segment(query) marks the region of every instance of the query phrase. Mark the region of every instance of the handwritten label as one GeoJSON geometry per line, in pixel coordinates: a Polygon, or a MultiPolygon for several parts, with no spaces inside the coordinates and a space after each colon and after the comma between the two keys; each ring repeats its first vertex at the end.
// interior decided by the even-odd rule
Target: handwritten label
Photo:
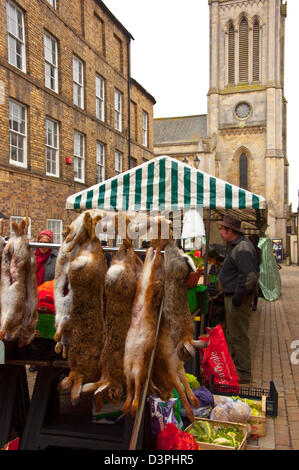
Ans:
{"type": "Polygon", "coordinates": [[[0,341],[0,364],[5,364],[5,347],[3,341],[0,341]]]}

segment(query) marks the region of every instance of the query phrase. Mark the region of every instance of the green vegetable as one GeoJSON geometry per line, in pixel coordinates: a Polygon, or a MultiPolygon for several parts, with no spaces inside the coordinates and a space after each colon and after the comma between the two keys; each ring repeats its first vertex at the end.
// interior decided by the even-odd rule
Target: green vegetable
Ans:
{"type": "Polygon", "coordinates": [[[193,424],[191,429],[187,431],[194,436],[197,441],[202,442],[229,446],[238,449],[242,442],[244,437],[243,433],[239,428],[234,425],[228,427],[224,427],[214,428],[212,424],[205,421],[198,421],[193,424]]]}
{"type": "Polygon", "coordinates": [[[196,268],[202,268],[204,264],[204,260],[203,257],[196,256],[198,252],[198,250],[192,250],[186,254],[192,258],[193,262],[194,261],[196,268]]]}
{"type": "Polygon", "coordinates": [[[248,404],[251,410],[251,415],[254,416],[261,416],[262,414],[262,405],[257,403],[258,402],[248,399],[241,398],[237,396],[232,397],[233,401],[240,400],[248,404]]]}
{"type": "Polygon", "coordinates": [[[231,441],[225,438],[217,438],[215,439],[214,439],[213,443],[216,444],[221,445],[232,446],[232,445],[231,441]]]}
{"type": "Polygon", "coordinates": [[[192,390],[194,388],[199,388],[200,386],[200,385],[197,379],[194,375],[186,373],[185,375],[192,390]]]}

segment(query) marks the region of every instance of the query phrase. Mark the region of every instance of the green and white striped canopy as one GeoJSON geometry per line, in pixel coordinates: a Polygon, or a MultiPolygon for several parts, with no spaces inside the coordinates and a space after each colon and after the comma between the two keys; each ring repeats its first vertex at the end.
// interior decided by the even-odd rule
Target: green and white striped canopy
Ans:
{"type": "Polygon", "coordinates": [[[203,207],[213,209],[266,209],[266,200],[262,197],[200,171],[189,165],[167,156],[162,156],[153,159],[105,181],[68,197],[66,203],[66,209],[78,209],[85,210],[95,208],[100,208],[104,210],[135,211],[172,211],[182,209],[203,207]]]}

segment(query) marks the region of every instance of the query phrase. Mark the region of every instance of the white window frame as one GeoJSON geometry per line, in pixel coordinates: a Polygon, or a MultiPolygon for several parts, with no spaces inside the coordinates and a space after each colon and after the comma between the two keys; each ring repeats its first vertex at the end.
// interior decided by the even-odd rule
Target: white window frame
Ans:
{"type": "Polygon", "coordinates": [[[74,134],[74,181],[84,183],[85,181],[85,135],[75,130],[74,134]],[[76,177],[76,172],[78,173],[79,170],[80,171],[80,175],[76,177]],[[80,142],[78,142],[79,139],[80,142]],[[77,138],[77,142],[76,141],[77,138]]]}
{"type": "MultiPolygon", "coordinates": [[[[26,106],[11,99],[9,102],[9,157],[10,155],[9,163],[13,165],[19,166],[27,169],[27,110],[26,106]],[[24,122],[23,126],[24,128],[24,133],[19,129],[15,129],[11,126],[12,118],[12,113],[11,115],[12,110],[17,108],[17,109],[21,110],[22,115],[24,113],[24,121],[22,117],[15,121],[20,127],[20,122],[24,122]],[[16,160],[11,158],[12,152],[13,147],[17,149],[17,156],[20,149],[24,150],[23,151],[23,161],[16,160]],[[12,144],[13,135],[17,141],[22,140],[22,147],[13,145],[12,144]]],[[[19,116],[14,115],[18,118],[19,116]]]]}
{"type": "Polygon", "coordinates": [[[147,112],[143,110],[142,113],[142,142],[143,146],[148,147],[148,128],[149,116],[147,112]]]}
{"type": "Polygon", "coordinates": [[[119,90],[115,89],[114,98],[114,128],[120,132],[122,132],[122,123],[123,103],[123,94],[119,90]]]}
{"type": "Polygon", "coordinates": [[[99,75],[96,75],[96,117],[102,121],[105,121],[105,82],[104,78],[99,75]]]}
{"type": "MultiPolygon", "coordinates": [[[[14,232],[12,228],[12,222],[14,221],[18,223],[19,224],[21,220],[25,219],[26,218],[22,216],[10,216],[10,237],[14,236],[14,232]]],[[[31,217],[28,217],[29,221],[27,237],[30,239],[31,237],[31,217]]]]}
{"type": "Polygon", "coordinates": [[[61,244],[62,242],[62,220],[58,219],[47,219],[47,230],[51,230],[53,233],[53,243],[56,244],[61,244]]]}
{"type": "Polygon", "coordinates": [[[97,179],[97,183],[102,183],[105,179],[105,159],[106,147],[103,143],[98,141],[97,143],[97,147],[96,152],[97,152],[96,157],[96,169],[97,173],[96,177],[97,179]]]}
{"type": "Polygon", "coordinates": [[[25,40],[24,17],[24,12],[19,8],[18,8],[14,2],[10,0],[6,0],[6,13],[7,21],[8,43],[8,61],[10,64],[26,73],[26,61],[25,40]],[[20,58],[21,64],[18,64],[18,57],[20,58]],[[13,23],[16,26],[13,30],[13,23]],[[9,13],[12,13],[12,16],[9,16],[9,13]],[[19,51],[16,49],[19,48],[19,51]]]}
{"type": "Polygon", "coordinates": [[[82,109],[84,109],[84,65],[82,61],[77,57],[73,55],[73,100],[74,104],[82,109]]]}
{"type": "Polygon", "coordinates": [[[47,1],[54,9],[58,9],[57,8],[56,0],[47,0],[47,1]]]}
{"type": "Polygon", "coordinates": [[[58,43],[56,39],[51,35],[47,31],[44,34],[44,48],[45,70],[45,86],[50,89],[58,93],[58,43]],[[47,41],[50,41],[50,47],[48,47],[47,41]]]}
{"type": "Polygon", "coordinates": [[[46,170],[46,175],[50,176],[59,177],[59,126],[58,122],[52,119],[47,117],[45,123],[46,139],[45,144],[46,150],[45,148],[46,170]],[[49,161],[50,169],[48,169],[48,163],[49,161]],[[54,126],[51,130],[50,126],[54,126]]]}
{"type": "Polygon", "coordinates": [[[117,150],[115,152],[115,173],[118,174],[122,173],[123,169],[123,153],[117,150]]]}

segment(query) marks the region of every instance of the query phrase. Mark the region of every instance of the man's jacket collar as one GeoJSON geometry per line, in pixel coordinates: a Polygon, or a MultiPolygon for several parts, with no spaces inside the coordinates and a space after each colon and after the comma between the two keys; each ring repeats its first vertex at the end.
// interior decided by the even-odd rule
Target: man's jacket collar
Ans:
{"type": "Polygon", "coordinates": [[[241,233],[238,237],[230,242],[229,242],[228,246],[236,245],[237,244],[246,237],[242,234],[241,233]]]}

